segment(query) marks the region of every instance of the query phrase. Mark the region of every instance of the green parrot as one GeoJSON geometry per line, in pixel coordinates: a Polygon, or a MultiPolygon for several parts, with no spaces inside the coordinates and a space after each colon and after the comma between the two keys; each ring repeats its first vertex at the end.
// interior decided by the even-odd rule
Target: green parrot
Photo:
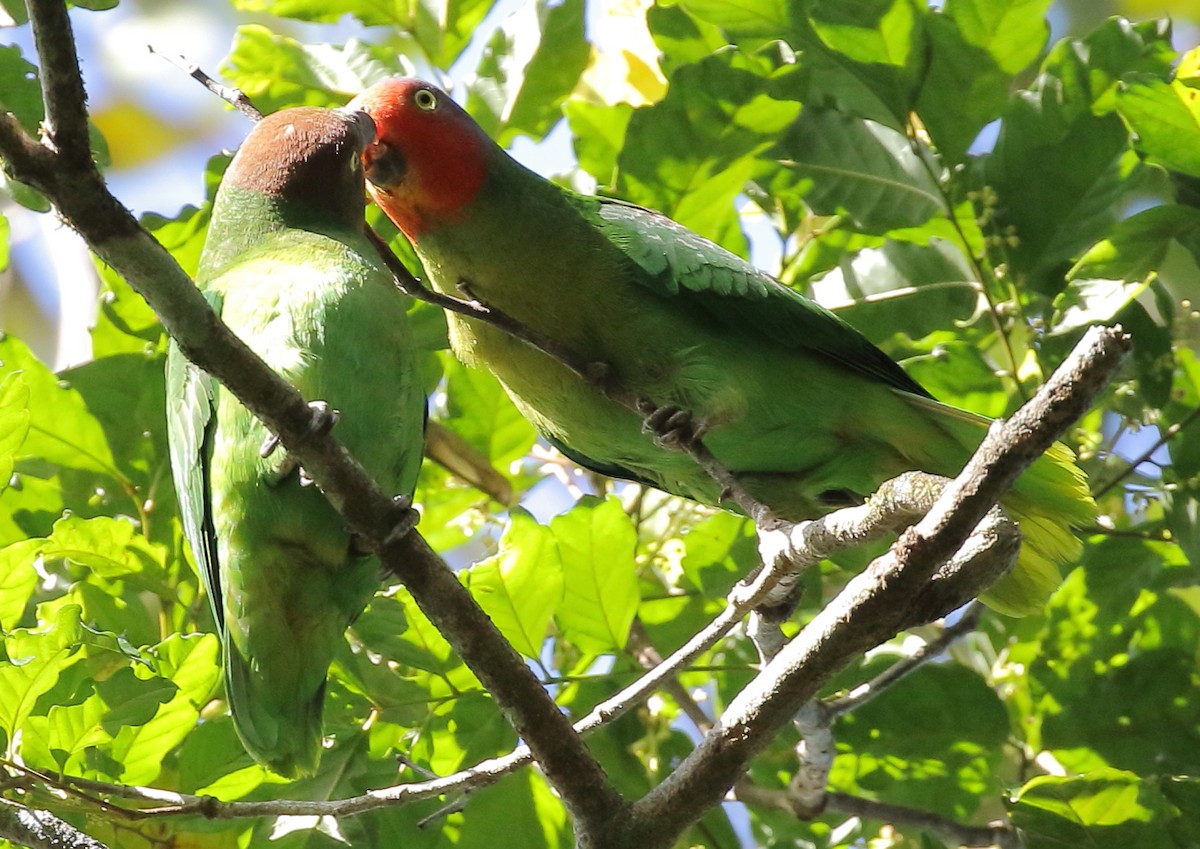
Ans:
{"type": "MultiPolygon", "coordinates": [[[[382,487],[405,496],[413,493],[420,464],[425,405],[403,298],[363,235],[365,192],[360,155],[376,134],[371,120],[364,113],[341,109],[296,108],[270,115],[257,124],[232,160],[218,191],[196,281],[218,314],[268,364],[309,399],[319,399],[337,413],[336,435],[382,487]]],[[[330,504],[248,410],[172,345],[167,363],[168,428],[174,479],[185,531],[212,605],[223,646],[226,694],[238,734],[256,761],[289,778],[313,773],[319,760],[327,670],[347,627],[363,609],[380,583],[377,558],[364,556],[330,504]]],[[[314,401],[314,421],[328,426],[336,416],[314,401]]]]}
{"type": "MultiPolygon", "coordinates": [[[[369,192],[411,242],[434,287],[447,294],[473,296],[593,362],[605,365],[614,381],[665,409],[685,410],[705,429],[704,444],[750,493],[784,519],[806,520],[870,494],[885,480],[911,469],[956,476],[986,432],[988,419],[940,403],[867,339],[823,307],[659,213],[617,200],[577,195],[538,176],[512,159],[444,92],[418,79],[393,79],[376,84],[350,102],[375,120],[379,136],[364,156],[369,192]]],[[[546,439],[588,469],[645,483],[711,505],[718,505],[721,487],[687,454],[665,448],[643,429],[643,419],[535,348],[485,323],[453,314],[449,316],[451,347],[465,363],[486,365],[546,439]]],[[[1094,519],[1095,503],[1068,447],[1056,445],[1021,477],[1002,505],[1020,522],[1025,543],[1017,568],[993,586],[984,600],[1000,611],[1023,615],[1039,608],[1060,580],[1057,566],[1078,556],[1081,546],[1071,527],[1094,519]]]]}

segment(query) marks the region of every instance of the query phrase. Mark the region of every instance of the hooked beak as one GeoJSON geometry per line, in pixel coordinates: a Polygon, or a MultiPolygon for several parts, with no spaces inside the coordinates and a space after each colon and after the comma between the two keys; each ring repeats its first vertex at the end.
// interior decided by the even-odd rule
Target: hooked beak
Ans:
{"type": "Polygon", "coordinates": [[[340,114],[354,130],[358,138],[361,147],[364,151],[376,142],[377,132],[373,119],[365,111],[343,107],[334,110],[340,114]]]}

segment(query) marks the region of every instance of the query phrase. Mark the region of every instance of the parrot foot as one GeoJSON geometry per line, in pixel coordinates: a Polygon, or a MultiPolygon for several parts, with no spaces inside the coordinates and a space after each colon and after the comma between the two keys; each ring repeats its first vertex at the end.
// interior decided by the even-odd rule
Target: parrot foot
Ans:
{"type": "MultiPolygon", "coordinates": [[[[365,556],[377,552],[388,545],[403,539],[407,534],[414,530],[420,518],[420,514],[413,506],[412,496],[396,496],[392,501],[395,519],[392,529],[384,539],[378,548],[373,548],[365,544],[362,538],[356,534],[352,534],[350,540],[350,552],[356,556],[365,556]]],[[[382,575],[387,576],[387,569],[382,575]]]]}
{"type": "MultiPolygon", "coordinates": [[[[308,428],[312,435],[329,433],[340,418],[340,413],[336,410],[329,407],[326,402],[317,400],[308,404],[312,414],[308,428]]],[[[269,458],[279,447],[281,443],[278,434],[270,433],[259,448],[259,456],[264,459],[269,458]]]]}
{"type": "MultiPolygon", "coordinates": [[[[339,412],[320,400],[308,403],[312,415],[308,427],[310,435],[320,435],[330,432],[340,418],[339,412]]],[[[289,455],[284,457],[273,479],[273,484],[277,484],[290,476],[293,471],[298,471],[300,486],[305,487],[313,485],[314,481],[295,459],[289,455]]],[[[263,442],[258,453],[264,460],[274,454],[281,444],[278,435],[271,433],[263,442]]]]}
{"type": "Polygon", "coordinates": [[[396,517],[395,524],[383,542],[384,546],[398,541],[406,536],[415,529],[420,519],[420,513],[413,506],[412,496],[405,495],[393,498],[393,507],[396,517]]]}
{"type": "Polygon", "coordinates": [[[644,433],[653,433],[657,442],[665,447],[681,450],[686,450],[700,440],[709,428],[706,423],[696,421],[690,412],[675,405],[667,405],[660,407],[654,407],[651,402],[644,401],[638,405],[645,417],[642,429],[644,433]]]}

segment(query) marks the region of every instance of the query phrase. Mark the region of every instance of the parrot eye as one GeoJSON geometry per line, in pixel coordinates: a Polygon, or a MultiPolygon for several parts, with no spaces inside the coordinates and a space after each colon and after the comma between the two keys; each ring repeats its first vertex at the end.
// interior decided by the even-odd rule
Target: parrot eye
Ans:
{"type": "Polygon", "coordinates": [[[426,89],[418,89],[413,96],[416,106],[423,111],[428,112],[434,111],[437,107],[437,98],[433,91],[426,89]]]}

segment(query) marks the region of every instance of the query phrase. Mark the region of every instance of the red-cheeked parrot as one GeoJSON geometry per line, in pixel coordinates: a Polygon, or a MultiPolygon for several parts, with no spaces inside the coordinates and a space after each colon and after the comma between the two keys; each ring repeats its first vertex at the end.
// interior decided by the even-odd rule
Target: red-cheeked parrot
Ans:
{"type": "MultiPolygon", "coordinates": [[[[420,464],[425,403],[406,315],[406,304],[363,235],[364,185],[360,154],[376,135],[371,120],[361,112],[298,107],[266,117],[254,128],[233,159],[218,191],[196,282],[223,320],[265,361],[309,399],[323,401],[339,413],[336,435],[382,487],[398,494],[412,494],[420,464]]],[[[328,667],[348,625],[363,609],[379,584],[378,560],[359,553],[340,516],[281,449],[267,452],[271,437],[263,425],[231,395],[172,346],[168,361],[168,417],[172,464],[184,527],[212,604],[223,645],[226,694],[239,736],[254,759],[291,778],[315,771],[321,749],[323,704],[328,667]]]]}
{"type": "MultiPolygon", "coordinates": [[[[676,405],[707,427],[703,442],[749,491],[784,519],[810,519],[841,503],[870,494],[885,480],[910,469],[954,477],[982,439],[989,420],[938,402],[866,338],[821,306],[661,214],[620,201],[576,194],[548,181],[514,161],[443,91],[418,79],[392,79],[368,89],[350,103],[373,117],[379,138],[364,154],[369,192],[412,243],[435,288],[449,294],[468,293],[592,361],[609,367],[612,380],[663,407],[676,405]]],[[[450,315],[451,344],[463,362],[487,366],[545,438],[587,467],[715,505],[721,489],[689,455],[662,447],[643,431],[643,419],[531,346],[477,320],[450,315]]],[[[1002,504],[1020,522],[1025,542],[1018,566],[984,597],[994,608],[1019,615],[1039,608],[1060,580],[1057,565],[1075,559],[1081,547],[1071,528],[1093,519],[1096,508],[1070,450],[1058,444],[1022,476],[1002,504]]]]}

